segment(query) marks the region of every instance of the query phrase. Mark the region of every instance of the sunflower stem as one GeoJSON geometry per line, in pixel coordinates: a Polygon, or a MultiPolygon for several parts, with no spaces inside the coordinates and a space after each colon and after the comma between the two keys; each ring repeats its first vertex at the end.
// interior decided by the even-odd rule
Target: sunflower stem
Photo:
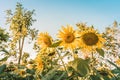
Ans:
{"type": "Polygon", "coordinates": [[[94,59],[94,54],[93,56],[94,53],[92,51],[91,56],[91,61],[92,59],[91,65],[92,71],[92,75],[94,75],[94,64],[95,60],[94,59]]]}
{"type": "Polygon", "coordinates": [[[57,53],[62,63],[65,70],[68,76],[68,72],[64,62],[61,57],[61,56],[57,50],[57,53]]]}
{"type": "Polygon", "coordinates": [[[92,60],[94,60],[94,56],[92,51],[91,59],[92,57],[92,60]]]}

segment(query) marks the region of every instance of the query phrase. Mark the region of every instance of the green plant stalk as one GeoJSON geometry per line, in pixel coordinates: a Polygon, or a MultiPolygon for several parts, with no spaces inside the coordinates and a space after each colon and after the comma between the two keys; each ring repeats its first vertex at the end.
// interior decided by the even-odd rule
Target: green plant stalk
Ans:
{"type": "Polygon", "coordinates": [[[38,73],[35,73],[36,76],[35,77],[36,80],[40,80],[38,73]]]}
{"type": "Polygon", "coordinates": [[[51,62],[50,63],[51,68],[53,68],[52,63],[53,65],[52,58],[51,56],[50,58],[51,62]]]}
{"type": "Polygon", "coordinates": [[[61,59],[63,58],[60,58],[61,57],[58,51],[57,52],[57,53],[60,59],[66,72],[68,76],[68,72],[63,60],[61,59]]]}
{"type": "Polygon", "coordinates": [[[92,62],[91,60],[91,65],[92,75],[94,75],[94,56],[92,51],[91,56],[91,58],[92,62]]]}

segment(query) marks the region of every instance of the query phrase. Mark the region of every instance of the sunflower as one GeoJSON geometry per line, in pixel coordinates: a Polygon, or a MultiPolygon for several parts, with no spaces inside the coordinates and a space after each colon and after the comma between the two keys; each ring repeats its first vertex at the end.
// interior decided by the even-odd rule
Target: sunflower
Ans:
{"type": "Polygon", "coordinates": [[[68,25],[67,25],[66,29],[63,25],[62,30],[59,30],[59,32],[57,36],[59,37],[57,38],[60,38],[62,42],[61,43],[60,45],[64,47],[65,49],[69,49],[67,48],[72,49],[73,49],[77,47],[77,45],[79,42],[80,41],[76,38],[77,36],[77,34],[75,30],[73,30],[72,26],[68,25]]]}
{"type": "Polygon", "coordinates": [[[102,34],[100,34],[97,32],[98,31],[92,28],[88,28],[86,29],[82,31],[81,31],[79,35],[80,35],[79,38],[80,36],[80,41],[79,45],[83,50],[84,51],[95,51],[97,47],[98,48],[102,48],[103,44],[105,41],[105,40],[102,36],[102,34]]]}
{"type": "Polygon", "coordinates": [[[41,48],[45,48],[50,47],[50,46],[52,43],[52,37],[46,32],[44,33],[40,33],[38,36],[37,42],[39,46],[40,45],[41,48]]]}
{"type": "Polygon", "coordinates": [[[120,66],[120,59],[118,59],[114,62],[119,66],[120,66]]]}
{"type": "Polygon", "coordinates": [[[41,72],[43,69],[43,63],[41,58],[40,55],[37,55],[36,59],[35,57],[36,69],[37,72],[41,72]]]}
{"type": "Polygon", "coordinates": [[[20,69],[19,73],[21,76],[25,76],[26,73],[24,69],[20,69]]]}
{"type": "Polygon", "coordinates": [[[17,69],[13,72],[16,74],[20,76],[25,78],[26,76],[26,69],[21,69],[15,68],[17,69]]]}

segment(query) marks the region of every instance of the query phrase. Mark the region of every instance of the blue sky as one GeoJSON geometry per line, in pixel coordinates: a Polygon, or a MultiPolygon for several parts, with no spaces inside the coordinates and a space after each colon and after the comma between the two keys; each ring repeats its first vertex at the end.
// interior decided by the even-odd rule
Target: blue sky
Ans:
{"type": "MultiPolygon", "coordinates": [[[[9,9],[15,10],[16,4],[18,2],[22,3],[24,8],[30,10],[36,9],[35,10],[36,15],[34,17],[37,21],[34,23],[33,24],[32,28],[36,28],[37,29],[41,32],[49,32],[54,38],[56,34],[57,34],[59,29],[60,29],[62,25],[65,26],[68,24],[72,25],[75,29],[76,27],[76,25],[74,24],[81,22],[86,22],[88,26],[89,25],[94,25],[94,27],[100,31],[104,31],[105,27],[111,25],[113,22],[115,20],[119,22],[120,22],[120,0],[1,0],[0,3],[0,27],[4,28],[9,29],[9,26],[7,25],[5,25],[5,18],[6,16],[5,11],[9,9]]],[[[30,52],[30,53],[34,53],[31,48],[33,48],[32,47],[27,46],[26,48],[25,46],[25,51],[29,51],[30,52]],[[29,47],[29,50],[28,49],[28,48],[29,47]]],[[[35,58],[35,54],[31,54],[32,57],[34,56],[35,58]]],[[[29,45],[32,46],[33,46],[33,44],[29,45]]],[[[26,45],[28,45],[27,42],[26,45]]]]}
{"type": "Polygon", "coordinates": [[[40,30],[40,32],[45,32],[45,31],[49,32],[52,36],[56,36],[55,35],[59,29],[60,29],[62,25],[65,26],[68,24],[72,25],[72,26],[76,27],[75,24],[79,22],[85,22],[89,25],[94,25],[98,30],[102,31],[106,28],[105,27],[112,24],[114,20],[120,22],[120,9],[119,11],[120,5],[120,1],[118,0],[1,0],[0,3],[0,26],[2,27],[9,28],[8,25],[6,27],[5,23],[5,19],[6,13],[5,15],[5,10],[12,9],[14,12],[15,6],[16,8],[16,3],[18,2],[22,3],[24,8],[30,10],[36,9],[35,10],[36,15],[33,17],[37,20],[35,23],[34,22],[32,27],[36,28],[40,30]]]}

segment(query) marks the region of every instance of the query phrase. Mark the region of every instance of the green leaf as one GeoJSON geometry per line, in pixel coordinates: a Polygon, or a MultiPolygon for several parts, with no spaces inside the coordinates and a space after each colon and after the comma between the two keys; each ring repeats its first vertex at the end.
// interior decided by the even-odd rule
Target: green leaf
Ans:
{"type": "Polygon", "coordinates": [[[62,41],[58,41],[54,43],[49,47],[55,47],[59,46],[62,41]]]}
{"type": "Polygon", "coordinates": [[[35,72],[35,70],[33,69],[27,69],[26,72],[30,74],[34,74],[35,72]]]}
{"type": "Polygon", "coordinates": [[[120,71],[116,68],[112,70],[112,73],[116,74],[120,74],[120,71]]]}
{"type": "Polygon", "coordinates": [[[9,55],[9,52],[3,48],[1,51],[2,51],[7,55],[9,55]]]}
{"type": "Polygon", "coordinates": [[[6,68],[6,65],[4,63],[1,67],[0,65],[0,74],[3,73],[6,68]]]}
{"type": "Polygon", "coordinates": [[[90,79],[93,80],[101,80],[99,76],[95,75],[90,75],[90,79]]]}
{"type": "Polygon", "coordinates": [[[100,49],[96,48],[96,50],[99,54],[100,55],[103,57],[104,57],[104,53],[105,54],[103,49],[100,49]]]}
{"type": "Polygon", "coordinates": [[[56,67],[52,69],[48,72],[46,72],[48,73],[44,75],[41,80],[53,80],[51,79],[55,76],[56,72],[56,70],[61,66],[56,66],[56,67]]]}
{"type": "Polygon", "coordinates": [[[62,75],[61,74],[57,80],[62,80],[62,77],[63,79],[66,74],[66,72],[63,72],[62,75]]]}
{"type": "Polygon", "coordinates": [[[0,61],[8,61],[6,60],[10,57],[8,56],[3,57],[5,58],[0,59],[0,61]]]}
{"type": "Polygon", "coordinates": [[[120,73],[120,68],[115,64],[109,60],[107,60],[108,62],[117,68],[117,71],[118,69],[120,73]]]}
{"type": "Polygon", "coordinates": [[[103,76],[103,79],[106,80],[112,80],[107,76],[103,76]]]}
{"type": "Polygon", "coordinates": [[[88,66],[89,62],[80,58],[76,58],[75,60],[71,62],[71,65],[74,70],[78,73],[80,77],[83,77],[90,72],[89,65],[88,66]]]}

